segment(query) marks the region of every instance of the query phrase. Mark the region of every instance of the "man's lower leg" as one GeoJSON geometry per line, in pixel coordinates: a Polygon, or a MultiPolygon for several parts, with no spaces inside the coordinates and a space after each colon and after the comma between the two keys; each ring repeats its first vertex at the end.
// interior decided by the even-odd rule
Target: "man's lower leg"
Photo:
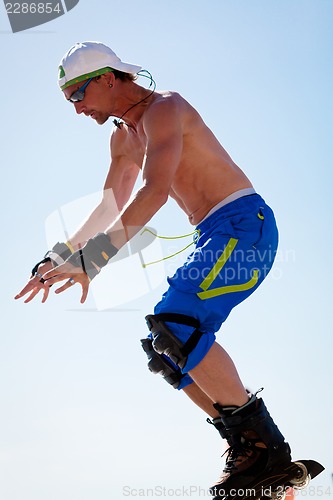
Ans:
{"type": "Polygon", "coordinates": [[[241,381],[236,368],[232,360],[226,351],[225,351],[216,341],[202,360],[189,374],[196,384],[214,403],[218,403],[224,406],[229,405],[235,405],[240,406],[244,404],[248,401],[248,395],[241,381]]]}
{"type": "Polygon", "coordinates": [[[195,382],[183,388],[182,390],[191,400],[194,403],[200,408],[208,415],[212,418],[220,418],[219,415],[218,410],[213,407],[215,401],[213,401],[197,386],[195,382]]]}

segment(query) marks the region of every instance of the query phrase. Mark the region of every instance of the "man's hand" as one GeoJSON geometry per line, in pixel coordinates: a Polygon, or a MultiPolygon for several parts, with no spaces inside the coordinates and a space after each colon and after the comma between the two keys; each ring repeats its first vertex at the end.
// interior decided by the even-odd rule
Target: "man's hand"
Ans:
{"type": "Polygon", "coordinates": [[[66,257],[63,251],[63,247],[68,247],[68,244],[62,243],[57,243],[41,262],[36,265],[32,271],[33,275],[26,286],[15,298],[16,300],[32,290],[31,294],[25,302],[32,300],[42,287],[44,290],[44,294],[42,302],[46,301],[49,293],[49,289],[53,284],[67,279],[67,282],[55,291],[56,294],[63,292],[76,283],[80,283],[82,290],[80,302],[84,303],[87,297],[90,282],[119,250],[111,243],[110,238],[106,233],[98,233],[96,236],[88,240],[84,247],[72,253],[69,248],[64,250],[72,254],[64,261],[66,257]],[[52,269],[52,262],[59,265],[52,269]],[[61,259],[61,264],[58,259],[61,259]]]}
{"type": "Polygon", "coordinates": [[[82,303],[84,303],[87,297],[88,293],[90,280],[88,276],[81,267],[77,267],[66,261],[62,264],[51,270],[42,275],[43,280],[45,280],[45,284],[49,287],[55,283],[62,281],[67,280],[67,282],[59,288],[55,290],[55,293],[60,293],[66,290],[71,287],[76,283],[80,284],[82,288],[82,293],[80,301],[82,303]]]}
{"type": "Polygon", "coordinates": [[[19,299],[28,293],[31,292],[27,299],[23,302],[26,303],[30,302],[42,289],[43,293],[42,304],[46,301],[49,295],[50,284],[45,283],[42,279],[43,274],[52,269],[53,269],[52,262],[48,262],[39,265],[37,272],[34,276],[31,276],[28,282],[24,288],[15,296],[15,299],[19,299]]]}

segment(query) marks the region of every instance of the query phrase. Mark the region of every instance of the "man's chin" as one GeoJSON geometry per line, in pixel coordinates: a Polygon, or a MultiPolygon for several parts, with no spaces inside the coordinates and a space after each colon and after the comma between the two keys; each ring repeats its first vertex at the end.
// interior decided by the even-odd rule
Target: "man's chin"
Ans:
{"type": "Polygon", "coordinates": [[[97,123],[97,124],[102,125],[108,120],[109,116],[102,115],[98,113],[94,112],[89,116],[97,123]]]}
{"type": "Polygon", "coordinates": [[[102,125],[107,121],[109,117],[107,116],[108,117],[103,117],[99,116],[95,118],[95,120],[98,125],[102,125]]]}

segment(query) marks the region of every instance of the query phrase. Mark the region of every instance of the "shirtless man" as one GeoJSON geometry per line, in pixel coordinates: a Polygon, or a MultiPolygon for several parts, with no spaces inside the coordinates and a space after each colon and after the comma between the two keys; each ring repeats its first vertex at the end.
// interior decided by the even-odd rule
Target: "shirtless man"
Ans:
{"type": "Polygon", "coordinates": [[[231,358],[215,340],[215,335],[233,308],[251,294],[264,279],[272,266],[279,237],[272,211],[255,191],[250,181],[230,157],[193,107],[175,92],[148,90],[137,84],[134,79],[142,67],[122,62],[111,49],[98,42],[87,42],[73,46],[60,63],[59,84],[65,98],[74,105],[76,112],[92,118],[99,124],[104,124],[110,116],[117,117],[111,137],[111,163],[104,187],[103,199],[86,221],[66,243],[58,243],[33,270],[31,280],[15,298],[21,297],[30,292],[27,303],[43,290],[43,303],[48,297],[50,284],[67,280],[56,292],[61,292],[78,282],[82,288],[81,302],[85,302],[90,282],[126,242],[147,223],[166,202],[169,196],[173,197],[197,230],[195,249],[173,277],[168,278],[169,287],[152,314],[146,317],[150,335],[140,342],[149,359],[148,366],[153,373],[158,373],[175,388],[184,392],[211,417],[211,422],[230,446],[223,473],[211,490],[216,499],[221,497],[232,488],[242,488],[267,467],[290,462],[290,448],[270,416],[261,398],[246,392],[231,358]],[[114,194],[119,210],[119,216],[115,218],[109,209],[109,190],[114,194]],[[142,187],[132,196],[132,192],[140,169],[142,173],[142,187]]]}

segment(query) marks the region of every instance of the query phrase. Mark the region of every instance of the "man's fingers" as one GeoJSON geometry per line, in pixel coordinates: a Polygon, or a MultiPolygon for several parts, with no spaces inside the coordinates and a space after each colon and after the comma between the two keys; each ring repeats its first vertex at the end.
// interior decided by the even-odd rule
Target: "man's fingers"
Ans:
{"type": "Polygon", "coordinates": [[[30,294],[23,303],[29,303],[42,289],[43,293],[42,303],[44,303],[47,299],[49,295],[49,286],[44,284],[42,280],[41,275],[35,275],[39,278],[37,279],[31,279],[27,285],[13,298],[15,299],[19,299],[26,295],[26,294],[30,293],[30,294]]]}
{"type": "Polygon", "coordinates": [[[34,288],[32,292],[29,296],[24,302],[25,303],[29,303],[38,293],[40,289],[41,288],[34,288]]]}
{"type": "Polygon", "coordinates": [[[59,266],[43,274],[42,278],[46,281],[47,280],[49,280],[59,275],[59,272],[61,275],[61,271],[60,273],[59,268],[63,266],[59,266]]]}
{"type": "Polygon", "coordinates": [[[80,303],[84,303],[86,299],[88,294],[89,286],[82,286],[82,295],[80,301],[80,303]]]}
{"type": "Polygon", "coordinates": [[[44,287],[44,291],[43,295],[42,302],[43,304],[47,299],[49,295],[50,288],[51,287],[48,286],[44,287]]]}
{"type": "Polygon", "coordinates": [[[31,290],[31,284],[26,285],[14,298],[17,299],[18,299],[25,295],[25,294],[31,290]]]}
{"type": "Polygon", "coordinates": [[[55,290],[55,294],[56,292],[57,294],[62,292],[73,286],[74,282],[75,281],[70,278],[64,285],[59,288],[55,290]]]}
{"type": "Polygon", "coordinates": [[[45,281],[45,285],[50,286],[61,281],[68,280],[64,284],[55,290],[55,293],[58,294],[63,292],[72,287],[75,283],[79,283],[82,288],[82,293],[80,301],[81,303],[85,302],[88,294],[89,286],[89,279],[85,272],[80,268],[74,266],[68,263],[64,263],[56,268],[49,271],[42,276],[45,281]]]}
{"type": "MultiPolygon", "coordinates": [[[[49,286],[64,280],[70,278],[70,275],[63,273],[56,275],[53,277],[51,277],[48,279],[45,278],[46,275],[43,276],[43,279],[45,279],[45,283],[49,286]]],[[[47,272],[46,274],[48,274],[47,272]]]]}
{"type": "Polygon", "coordinates": [[[18,299],[22,297],[33,290],[37,287],[38,289],[38,281],[36,280],[32,281],[31,279],[27,284],[27,285],[13,298],[18,299]]]}
{"type": "Polygon", "coordinates": [[[72,264],[65,262],[65,263],[58,266],[45,273],[42,277],[44,280],[48,280],[48,281],[62,274],[65,278],[74,275],[82,274],[82,268],[74,266],[72,264]]]}
{"type": "Polygon", "coordinates": [[[73,278],[70,278],[66,283],[59,288],[55,290],[55,293],[58,294],[63,292],[69,288],[70,288],[76,283],[80,284],[82,288],[82,293],[80,301],[82,303],[84,303],[87,297],[89,288],[89,284],[86,284],[79,281],[75,282],[73,278]]]}

